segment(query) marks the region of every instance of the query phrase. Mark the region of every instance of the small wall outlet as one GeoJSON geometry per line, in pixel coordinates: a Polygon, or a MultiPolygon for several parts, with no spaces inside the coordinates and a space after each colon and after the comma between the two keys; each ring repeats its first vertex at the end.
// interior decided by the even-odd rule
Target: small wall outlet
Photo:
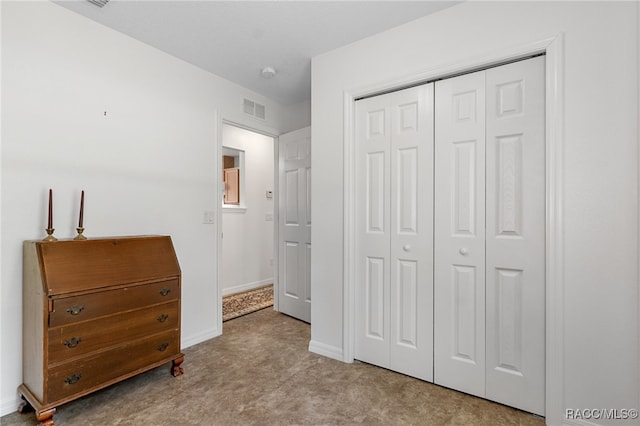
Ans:
{"type": "Polygon", "coordinates": [[[203,224],[214,224],[215,222],[215,211],[204,211],[203,216],[203,224]]]}
{"type": "Polygon", "coordinates": [[[265,216],[265,221],[272,221],[274,220],[273,213],[266,213],[265,216]]]}

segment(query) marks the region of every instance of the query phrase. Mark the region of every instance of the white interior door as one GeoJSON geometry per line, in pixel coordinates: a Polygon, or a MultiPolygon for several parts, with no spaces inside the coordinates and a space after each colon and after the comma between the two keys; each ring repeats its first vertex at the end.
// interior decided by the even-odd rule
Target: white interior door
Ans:
{"type": "Polygon", "coordinates": [[[544,326],[544,299],[545,277],[544,252],[545,221],[544,142],[544,57],[539,57],[436,83],[436,137],[435,292],[435,382],[450,387],[539,414],[544,415],[544,326]]]}
{"type": "Polygon", "coordinates": [[[485,148],[485,75],[483,71],[437,82],[435,89],[436,134],[435,141],[435,319],[434,382],[482,397],[485,391],[485,148]]]}
{"type": "Polygon", "coordinates": [[[278,168],[279,182],[278,207],[279,211],[278,260],[278,311],[310,323],[311,295],[310,286],[311,222],[311,127],[289,133],[279,136],[279,155],[278,168]]]}
{"type": "Polygon", "coordinates": [[[357,171],[356,215],[359,225],[356,246],[357,269],[356,274],[356,339],[355,354],[358,359],[426,380],[433,380],[433,134],[433,85],[429,84],[359,101],[356,106],[357,171]]]}
{"type": "Polygon", "coordinates": [[[486,70],[487,89],[486,212],[487,218],[486,231],[486,398],[544,416],[545,364],[545,189],[544,56],[486,70]]]}

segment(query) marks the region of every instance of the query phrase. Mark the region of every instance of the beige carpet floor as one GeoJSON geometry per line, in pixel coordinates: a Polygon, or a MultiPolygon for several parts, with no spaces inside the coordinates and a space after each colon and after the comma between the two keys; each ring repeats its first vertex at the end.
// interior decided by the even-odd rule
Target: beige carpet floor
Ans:
{"type": "MultiPolygon", "coordinates": [[[[56,424],[63,426],[90,426],[127,425],[137,426],[230,425],[383,425],[543,426],[544,420],[531,414],[362,363],[347,364],[308,352],[310,325],[268,309],[264,309],[224,323],[224,335],[185,349],[184,375],[175,378],[170,375],[168,365],[150,371],[60,407],[54,417],[56,424]]],[[[14,413],[0,418],[1,426],[36,425],[35,415],[14,413]]]]}

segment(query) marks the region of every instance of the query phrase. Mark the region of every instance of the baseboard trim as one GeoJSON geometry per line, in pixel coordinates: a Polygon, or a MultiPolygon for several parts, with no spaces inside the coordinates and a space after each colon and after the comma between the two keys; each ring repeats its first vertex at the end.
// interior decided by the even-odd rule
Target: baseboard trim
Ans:
{"type": "Polygon", "coordinates": [[[344,361],[343,351],[342,348],[336,347],[312,340],[309,344],[309,351],[316,354],[320,355],[340,361],[344,361]]]}
{"type": "Polygon", "coordinates": [[[17,394],[12,398],[8,398],[0,402],[0,417],[16,412],[21,402],[21,400],[17,394]]]}
{"type": "Polygon", "coordinates": [[[185,337],[181,340],[181,348],[184,349],[197,344],[211,339],[219,336],[222,334],[221,329],[217,328],[213,328],[196,334],[191,336],[185,337]]]}
{"type": "Polygon", "coordinates": [[[251,290],[274,283],[274,278],[267,278],[267,279],[239,285],[233,286],[234,287],[223,288],[222,293],[223,297],[226,296],[251,290]]]}

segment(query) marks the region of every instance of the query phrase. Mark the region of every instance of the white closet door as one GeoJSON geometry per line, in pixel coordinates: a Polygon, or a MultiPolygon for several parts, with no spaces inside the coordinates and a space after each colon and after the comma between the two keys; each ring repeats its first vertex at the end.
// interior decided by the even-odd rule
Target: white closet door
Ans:
{"type": "Polygon", "coordinates": [[[389,320],[390,278],[390,150],[391,134],[389,97],[379,96],[356,102],[356,222],[357,226],[356,247],[356,307],[355,324],[356,328],[355,357],[359,360],[387,368],[389,364],[390,324],[389,320]]]}
{"type": "Polygon", "coordinates": [[[433,83],[393,93],[392,99],[391,182],[391,287],[390,368],[395,371],[433,382],[433,149],[433,83]]]}
{"type": "Polygon", "coordinates": [[[545,358],[545,227],[544,56],[486,70],[487,88],[486,225],[486,343],[486,398],[544,416],[545,358]]]}
{"type": "Polygon", "coordinates": [[[442,81],[436,83],[435,272],[435,345],[434,375],[436,383],[539,414],[544,414],[545,342],[544,288],[545,278],[544,251],[545,245],[544,59],[540,57],[442,81]]]}
{"type": "Polygon", "coordinates": [[[435,140],[435,298],[434,381],[439,384],[483,397],[485,390],[485,155],[485,75],[483,71],[437,82],[435,88],[436,135],[435,140]]]}
{"type": "Polygon", "coordinates": [[[433,204],[433,84],[428,84],[360,101],[356,105],[357,176],[356,201],[356,217],[359,225],[356,246],[357,265],[356,306],[356,358],[368,362],[426,380],[432,380],[433,322],[433,246],[432,242],[433,204]]]}

